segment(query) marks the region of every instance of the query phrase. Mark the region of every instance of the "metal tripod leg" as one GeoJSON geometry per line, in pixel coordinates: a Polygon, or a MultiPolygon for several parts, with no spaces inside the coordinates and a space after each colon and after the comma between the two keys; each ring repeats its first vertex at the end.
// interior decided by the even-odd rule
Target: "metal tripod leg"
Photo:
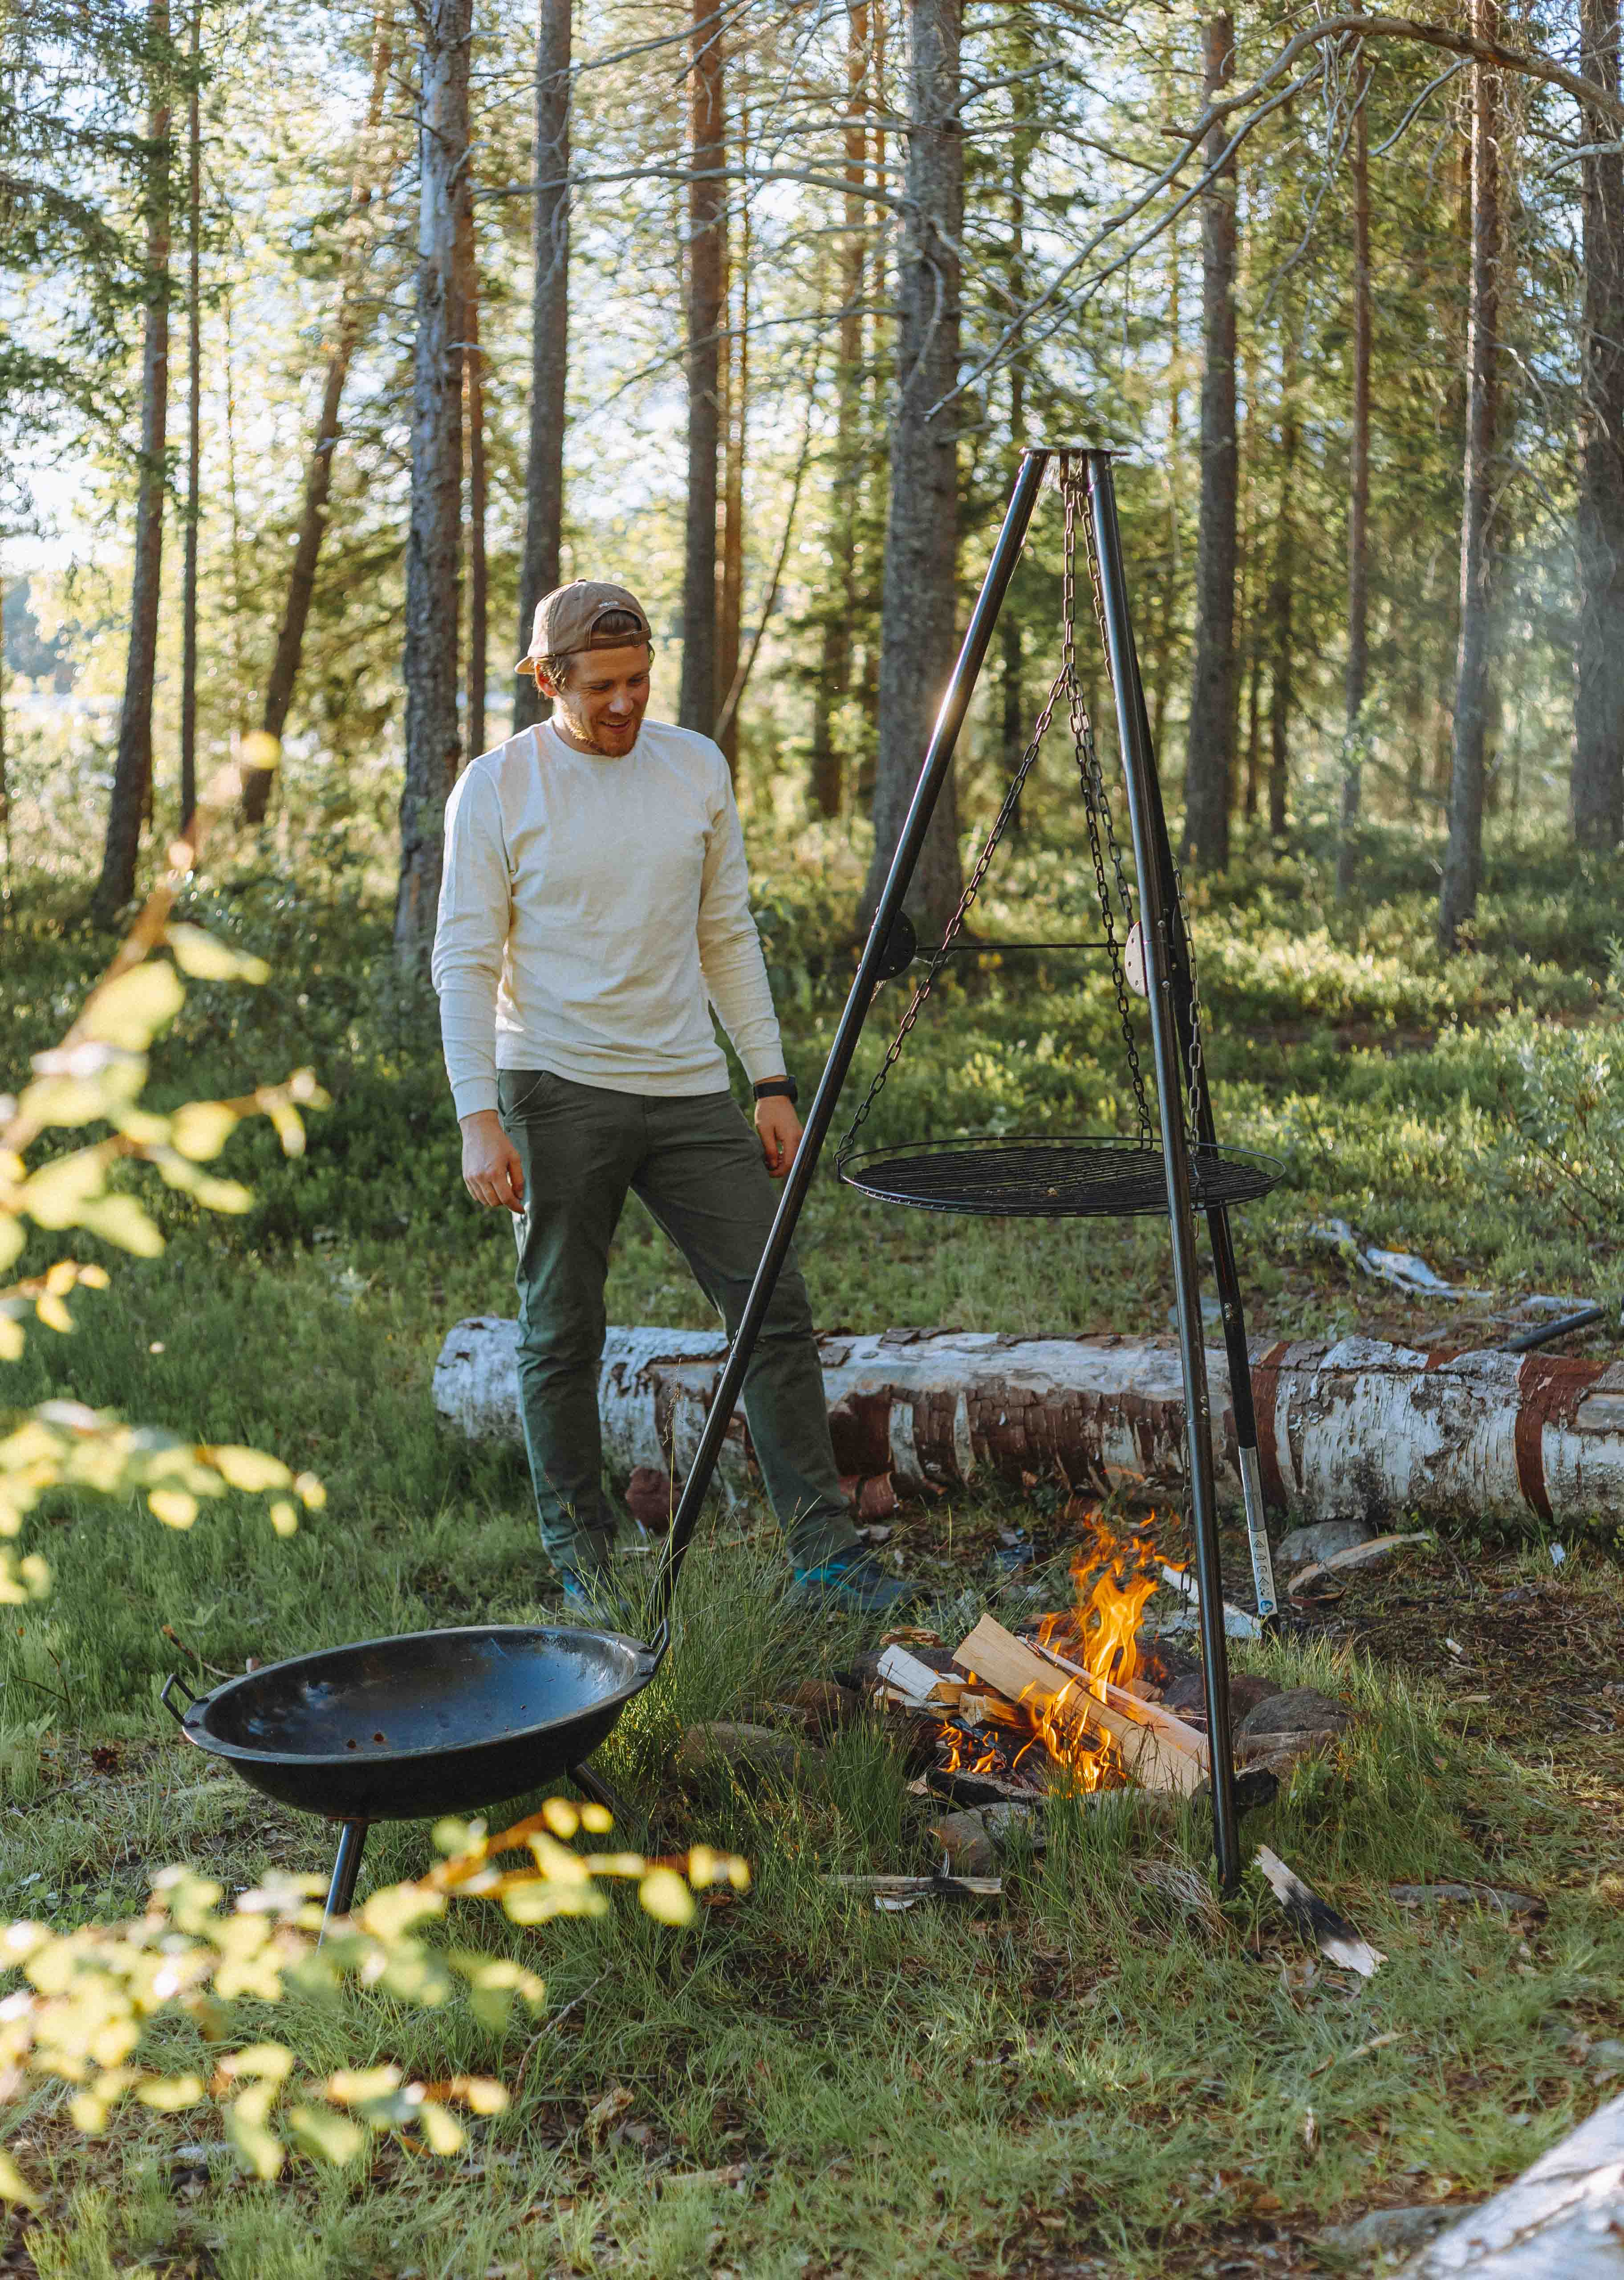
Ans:
{"type": "Polygon", "coordinates": [[[632,1818],[627,1808],[613,1790],[585,1764],[581,1763],[569,1768],[567,1777],[582,1796],[610,1812],[619,1827],[624,1829],[629,1826],[632,1818]]]}
{"type": "Polygon", "coordinates": [[[1111,678],[1131,820],[1169,1214],[1175,1306],[1186,1403],[1190,1502],[1195,1540],[1216,1856],[1223,1891],[1232,1894],[1239,1885],[1241,1866],[1208,1391],[1202,1326],[1189,1158],[1184,1124],[1185,1069],[1174,998],[1172,935],[1178,906],[1165,891],[1172,855],[1159,813],[1159,797],[1128,613],[1109,453],[1090,451],[1087,457],[1111,678]]]}
{"type": "Polygon", "coordinates": [[[323,1922],[318,1942],[319,1946],[334,1920],[348,1914],[350,1907],[369,1824],[362,1820],[343,1822],[324,1911],[323,1922]]]}
{"type": "MultiPolygon", "coordinates": [[[[1220,1205],[1209,1211],[1207,1218],[1223,1323],[1249,1544],[1259,1618],[1273,1628],[1279,1612],[1258,1460],[1256,1415],[1237,1269],[1228,1211],[1220,1205]]],[[[1205,1060],[1196,1047],[1192,950],[1187,936],[1136,653],[1130,626],[1128,639],[1141,743],[1150,760],[1147,786],[1151,837],[1157,851],[1168,945],[1170,996],[1182,1065],[1188,1070],[1196,1107],[1196,1137],[1204,1149],[1217,1144],[1205,1060]]]]}

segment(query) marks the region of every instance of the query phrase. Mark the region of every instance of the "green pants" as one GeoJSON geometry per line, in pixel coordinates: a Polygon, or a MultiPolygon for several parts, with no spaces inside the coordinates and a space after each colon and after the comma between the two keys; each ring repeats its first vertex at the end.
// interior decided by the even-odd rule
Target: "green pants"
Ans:
{"type": "MultiPolygon", "coordinates": [[[[604,1503],[597,1385],[605,1329],[604,1288],[610,1245],[628,1190],[635,1191],[683,1256],[733,1335],[774,1216],[777,1198],[755,1136],[727,1092],[689,1097],[640,1096],[586,1086],[544,1071],[501,1071],[498,1113],[523,1163],[526,1207],[516,1218],[520,1409],[543,1544],[555,1563],[590,1575],[604,1563],[615,1525],[604,1503]]],[[[743,1383],[743,1403],[752,1445],[796,1568],[813,1568],[857,1540],[839,1485],[806,1290],[792,1253],[785,1263],[743,1383]]]]}

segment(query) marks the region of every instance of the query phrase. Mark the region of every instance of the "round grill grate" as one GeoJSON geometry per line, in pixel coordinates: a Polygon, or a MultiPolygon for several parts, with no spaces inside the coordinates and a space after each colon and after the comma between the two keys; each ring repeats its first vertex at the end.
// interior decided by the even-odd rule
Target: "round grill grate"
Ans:
{"type": "MultiPolygon", "coordinates": [[[[1109,1136],[982,1136],[876,1148],[844,1159],[841,1175],[856,1189],[881,1201],[942,1212],[1031,1218],[1166,1214],[1168,1206],[1163,1151],[1109,1136]]],[[[1197,1210],[1256,1200],[1283,1179],[1285,1167],[1274,1159],[1236,1150],[1205,1145],[1190,1151],[1192,1199],[1197,1210]]]]}

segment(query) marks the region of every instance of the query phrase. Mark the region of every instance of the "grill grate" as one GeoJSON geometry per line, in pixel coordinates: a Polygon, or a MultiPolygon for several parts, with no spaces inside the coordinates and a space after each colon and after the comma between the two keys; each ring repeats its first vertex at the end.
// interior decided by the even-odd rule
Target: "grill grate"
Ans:
{"type": "MultiPolygon", "coordinates": [[[[956,1139],[898,1144],[846,1158],[840,1169],[848,1183],[879,1200],[925,1209],[991,1216],[1052,1217],[1165,1215],[1167,1209],[1166,1167],[1160,1147],[1137,1145],[1113,1136],[972,1136],[956,1139]]],[[[1284,1166],[1273,1158],[1206,1144],[1189,1151],[1192,1202],[1198,1211],[1253,1200],[1266,1194],[1284,1177],[1284,1166]]]]}

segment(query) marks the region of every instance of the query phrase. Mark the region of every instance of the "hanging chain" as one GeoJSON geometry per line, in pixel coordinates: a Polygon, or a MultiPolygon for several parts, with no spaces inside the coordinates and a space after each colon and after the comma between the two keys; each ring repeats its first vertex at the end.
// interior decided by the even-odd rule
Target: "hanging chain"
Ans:
{"type": "MultiPolygon", "coordinates": [[[[1066,700],[1089,833],[1098,901],[1142,1146],[1154,1146],[1154,1128],[1139,1056],[1126,973],[1123,943],[1117,938],[1112,888],[1128,934],[1134,925],[1133,900],[1075,659],[1076,527],[1081,505],[1094,614],[1104,656],[1110,655],[1093,513],[1084,482],[1068,457],[1062,457],[1057,473],[1065,512],[1061,664],[1021,759],[945,932],[907,1006],[881,1064],[836,1149],[836,1171],[843,1172],[858,1135],[898,1060],[976,900],[994,854],[1012,816],[1063,694],[1066,700]]],[[[1175,863],[1174,875],[1183,926],[1190,985],[1190,1030],[1188,1110],[1192,1146],[1199,1138],[1198,1110],[1203,1069],[1199,1008],[1184,888],[1175,863]]]]}
{"type": "Polygon", "coordinates": [[[1017,806],[1025,782],[1036,760],[1059,697],[1066,684],[1068,668],[1064,663],[1048,694],[1023,756],[942,940],[922,980],[916,987],[881,1067],[836,1148],[835,1171],[843,1171],[858,1136],[903,1051],[908,1037],[946,962],[983,882],[993,855],[1017,806]]]}
{"type": "Polygon", "coordinates": [[[1138,1055],[1122,947],[1117,941],[1104,858],[1108,851],[1126,932],[1132,934],[1132,903],[1104,785],[1091,721],[1074,667],[1074,577],[1077,507],[1081,498],[1096,615],[1104,639],[1092,521],[1084,489],[1067,459],[1062,461],[1060,477],[1065,512],[1064,599],[1066,637],[1064,672],[1069,682],[1070,716],[1101,913],[1142,1147],[1153,1145],[1153,1124],[1138,1055]],[[1102,818],[1105,837],[1104,851],[1100,841],[1102,818]]]}

